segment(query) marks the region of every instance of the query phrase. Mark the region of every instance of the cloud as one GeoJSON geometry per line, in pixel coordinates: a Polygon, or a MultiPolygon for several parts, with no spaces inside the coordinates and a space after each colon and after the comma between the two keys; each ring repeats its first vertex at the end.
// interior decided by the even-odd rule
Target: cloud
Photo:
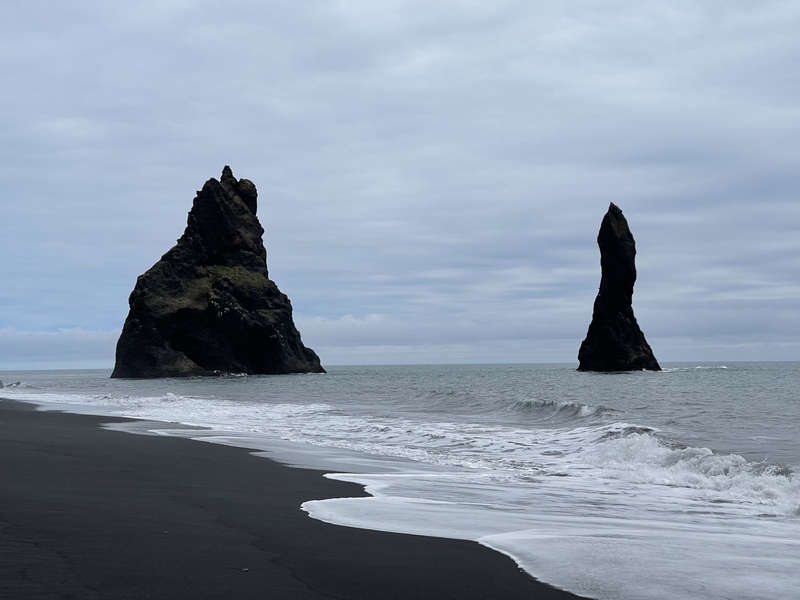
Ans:
{"type": "Polygon", "coordinates": [[[100,368],[113,368],[113,354],[120,331],[89,331],[78,328],[45,333],[32,333],[20,332],[10,328],[0,329],[0,370],[37,369],[100,368]]]}
{"type": "Polygon", "coordinates": [[[0,91],[2,197],[0,207],[0,326],[30,333],[66,330],[116,331],[122,326],[132,285],[181,235],[194,192],[226,165],[257,184],[271,276],[293,301],[306,342],[330,348],[385,347],[386,331],[397,331],[397,348],[428,348],[419,358],[435,362],[455,355],[489,361],[514,353],[501,346],[527,335],[518,355],[572,360],[589,321],[599,278],[596,232],[610,200],[622,206],[637,240],[639,276],[634,309],[660,360],[659,346],[711,355],[722,345],[742,359],[765,357],[758,335],[774,356],[800,357],[785,340],[800,334],[796,319],[800,289],[800,176],[797,172],[800,80],[790,76],[800,56],[800,7],[788,1],[686,3],[557,3],[392,0],[380,5],[355,0],[311,3],[233,1],[224,8],[203,0],[179,0],[118,5],[89,0],[49,7],[9,0],[0,29],[0,60],[7,83],[0,91]],[[349,316],[364,322],[358,341],[330,325],[349,316]]]}

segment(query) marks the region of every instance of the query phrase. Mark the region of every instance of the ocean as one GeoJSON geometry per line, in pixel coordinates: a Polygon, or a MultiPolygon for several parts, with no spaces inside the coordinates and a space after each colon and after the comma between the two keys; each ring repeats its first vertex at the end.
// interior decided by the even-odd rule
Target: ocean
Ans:
{"type": "Polygon", "coordinates": [[[110,370],[0,372],[1,396],[68,411],[134,417],[136,423],[113,426],[136,433],[180,436],[250,448],[291,466],[324,469],[328,477],[362,484],[373,497],[308,501],[301,507],[313,518],[345,526],[473,540],[508,555],[535,578],[581,595],[599,599],[800,599],[800,362],[666,364],[663,372],[584,373],[571,364],[550,364],[330,367],[329,374],[145,380],[109,379],[110,370]]]}

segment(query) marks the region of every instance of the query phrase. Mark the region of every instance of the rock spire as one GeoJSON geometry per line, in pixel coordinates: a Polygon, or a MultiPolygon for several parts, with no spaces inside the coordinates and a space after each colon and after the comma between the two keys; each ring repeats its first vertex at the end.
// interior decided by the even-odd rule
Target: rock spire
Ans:
{"type": "Polygon", "coordinates": [[[158,262],[139,278],[129,299],[130,310],[117,345],[115,367],[111,377],[146,378],[215,375],[225,373],[270,374],[324,371],[316,354],[304,346],[293,322],[291,302],[269,278],[262,236],[264,232],[257,217],[257,193],[255,185],[247,179],[236,180],[230,168],[226,165],[219,180],[209,179],[194,199],[182,237],[158,262]]]}
{"type": "Polygon", "coordinates": [[[593,316],[585,339],[581,345],[578,355],[579,363],[578,371],[593,371],[661,370],[659,365],[634,316],[632,305],[633,289],[637,274],[635,264],[635,242],[623,213],[615,204],[611,203],[601,225],[597,239],[601,256],[601,279],[599,291],[594,303],[593,316]]]}

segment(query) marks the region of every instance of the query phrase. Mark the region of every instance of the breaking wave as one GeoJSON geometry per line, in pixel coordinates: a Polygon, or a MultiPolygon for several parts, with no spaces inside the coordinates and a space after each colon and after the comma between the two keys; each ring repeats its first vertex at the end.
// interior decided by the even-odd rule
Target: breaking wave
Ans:
{"type": "Polygon", "coordinates": [[[556,421],[563,423],[575,420],[589,420],[616,412],[621,412],[601,406],[592,406],[576,402],[568,401],[538,400],[521,400],[515,402],[511,408],[514,412],[530,414],[538,419],[549,422],[556,421]]]}

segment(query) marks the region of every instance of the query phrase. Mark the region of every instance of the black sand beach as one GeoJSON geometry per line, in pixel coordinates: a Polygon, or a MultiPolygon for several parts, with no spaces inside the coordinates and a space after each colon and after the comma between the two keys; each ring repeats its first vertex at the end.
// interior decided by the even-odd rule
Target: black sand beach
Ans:
{"type": "Polygon", "coordinates": [[[0,399],[0,599],[219,599],[472,599],[565,599],[578,597],[543,585],[521,572],[511,559],[472,542],[377,532],[335,526],[313,520],[298,508],[304,500],[363,495],[360,486],[324,479],[321,472],[290,468],[251,454],[246,450],[174,438],[135,435],[102,429],[99,424],[120,419],[37,411],[29,405],[0,399]]]}

